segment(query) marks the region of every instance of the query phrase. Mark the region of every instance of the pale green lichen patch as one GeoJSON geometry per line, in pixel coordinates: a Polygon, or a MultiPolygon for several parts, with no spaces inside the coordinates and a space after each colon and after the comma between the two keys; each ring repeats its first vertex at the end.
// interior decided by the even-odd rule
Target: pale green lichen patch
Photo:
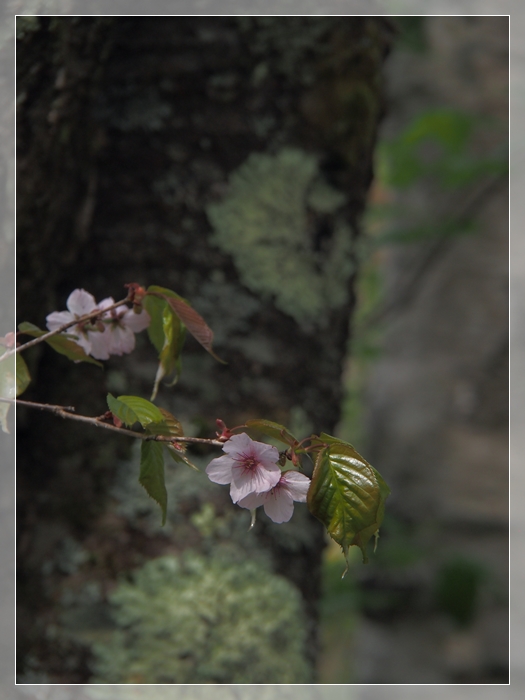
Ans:
{"type": "Polygon", "coordinates": [[[122,581],[111,595],[111,606],[116,628],[107,641],[93,645],[95,683],[233,683],[310,683],[313,675],[304,657],[306,629],[299,593],[291,584],[255,562],[236,559],[231,551],[229,561],[217,557],[205,558],[189,552],[179,557],[167,556],[152,560],[134,573],[131,581],[122,581]]]}
{"type": "Polygon", "coordinates": [[[228,194],[222,202],[209,205],[206,211],[215,231],[211,241],[232,256],[242,282],[247,288],[265,298],[273,298],[277,307],[294,318],[298,323],[322,325],[323,311],[343,305],[347,299],[349,277],[353,271],[352,244],[352,231],[339,211],[345,203],[345,195],[331,186],[322,176],[315,156],[295,148],[284,148],[275,155],[254,153],[230,176],[228,194]],[[315,244],[315,222],[329,214],[332,225],[331,235],[319,245],[315,244]]]}

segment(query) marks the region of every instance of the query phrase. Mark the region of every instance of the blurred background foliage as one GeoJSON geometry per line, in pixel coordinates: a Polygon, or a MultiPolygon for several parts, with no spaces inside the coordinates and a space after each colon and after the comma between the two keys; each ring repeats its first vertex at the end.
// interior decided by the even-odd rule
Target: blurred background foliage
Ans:
{"type": "MultiPolygon", "coordinates": [[[[369,454],[371,440],[375,439],[373,428],[367,419],[371,373],[384,352],[384,337],[399,315],[421,292],[426,275],[430,275],[433,261],[450,241],[467,235],[476,246],[476,237],[487,235],[479,215],[482,205],[508,177],[508,142],[504,117],[479,108],[458,107],[451,89],[450,100],[421,99],[408,115],[391,92],[387,122],[382,127],[375,153],[375,177],[364,220],[365,236],[360,240],[356,309],[346,368],[343,413],[336,434],[353,443],[360,452],[369,454]],[[412,261],[396,288],[387,290],[385,258],[395,249],[412,261]],[[442,202],[438,216],[428,199],[442,202]]],[[[330,544],[325,552],[321,614],[324,651],[321,661],[321,682],[360,683],[363,678],[356,653],[363,638],[359,631],[361,618],[375,619],[388,626],[408,614],[419,589],[408,581],[411,571],[422,568],[436,553],[420,535],[426,524],[388,508],[371,565],[373,573],[362,572],[357,556],[347,578],[341,581],[341,557],[337,547],[330,544]]],[[[500,606],[503,625],[508,602],[504,583],[493,572],[493,566],[482,557],[449,548],[427,577],[426,609],[437,613],[459,630],[470,630],[484,607],[500,606]]],[[[400,17],[396,19],[398,30],[394,51],[389,60],[393,72],[425,57],[431,62],[434,47],[428,37],[433,18],[400,17]],[[395,64],[401,54],[406,60],[395,64]]],[[[456,672],[461,680],[462,653],[459,648],[456,672]]],[[[505,665],[495,671],[496,680],[505,678],[505,665]]],[[[444,665],[440,658],[435,667],[444,665]]]]}

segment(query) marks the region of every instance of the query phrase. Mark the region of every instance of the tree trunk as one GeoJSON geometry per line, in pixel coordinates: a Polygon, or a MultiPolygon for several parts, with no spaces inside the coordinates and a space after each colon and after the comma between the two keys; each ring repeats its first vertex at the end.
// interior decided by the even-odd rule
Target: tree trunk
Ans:
{"type": "MultiPolygon", "coordinates": [[[[257,416],[280,422],[302,433],[333,430],[340,416],[342,364],[348,341],[356,266],[355,243],[372,173],[372,150],[383,109],[381,70],[392,32],[385,20],[362,17],[309,17],[18,18],[19,163],[18,204],[18,317],[45,327],[45,314],[62,309],[73,288],[85,288],[98,298],[123,298],[125,282],[168,286],[189,300],[215,331],[215,350],[228,364],[216,364],[200,347],[188,341],[180,382],[173,388],[162,387],[157,400],[201,436],[213,436],[217,417],[234,426],[257,416]]],[[[179,502],[167,534],[117,509],[114,487],[119,461],[129,458],[130,443],[38,413],[19,410],[19,656],[21,677],[71,683],[90,679],[89,643],[71,633],[63,603],[95,580],[106,593],[119,575],[158,555],[204,545],[192,517],[202,511],[204,496],[195,493],[179,502]]],[[[78,412],[96,416],[104,412],[106,391],[149,396],[155,372],[155,354],[140,338],[134,355],[107,363],[105,372],[90,365],[74,365],[46,348],[27,353],[33,381],[26,398],[76,407],[78,412]]],[[[317,651],[316,624],[323,536],[320,524],[298,508],[290,524],[278,527],[261,518],[249,546],[270,553],[273,570],[289,579],[301,592],[308,621],[307,659],[313,668],[317,651]]],[[[231,510],[218,486],[213,496],[217,513],[231,510]]]]}

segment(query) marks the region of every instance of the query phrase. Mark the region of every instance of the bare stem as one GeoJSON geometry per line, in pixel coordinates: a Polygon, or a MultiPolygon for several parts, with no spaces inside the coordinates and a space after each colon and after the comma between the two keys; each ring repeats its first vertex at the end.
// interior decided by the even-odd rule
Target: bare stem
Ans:
{"type": "Polygon", "coordinates": [[[51,412],[58,416],[82,422],[101,428],[146,441],[156,441],[172,443],[194,443],[221,446],[224,444],[224,440],[192,437],[179,437],[159,435],[150,435],[138,432],[125,428],[119,427],[107,422],[104,417],[92,417],[76,414],[74,407],[45,404],[17,399],[9,399],[0,397],[0,401],[11,404],[26,406],[32,408],[51,412]]]}

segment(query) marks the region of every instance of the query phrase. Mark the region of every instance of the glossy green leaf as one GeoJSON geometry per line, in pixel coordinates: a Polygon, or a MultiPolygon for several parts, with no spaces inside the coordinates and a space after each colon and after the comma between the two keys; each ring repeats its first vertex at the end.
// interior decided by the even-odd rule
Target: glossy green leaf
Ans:
{"type": "MultiPolygon", "coordinates": [[[[44,341],[53,348],[57,352],[64,355],[69,359],[75,362],[87,362],[98,366],[103,367],[102,363],[98,361],[86,354],[83,348],[74,341],[75,334],[71,332],[67,334],[58,334],[50,337],[44,341]]],[[[26,322],[22,322],[18,327],[20,331],[33,337],[40,337],[50,331],[43,331],[33,324],[26,322]]]]}
{"type": "Polygon", "coordinates": [[[256,429],[265,435],[266,435],[282,442],[292,447],[298,444],[298,440],[290,433],[286,427],[274,422],[264,419],[254,419],[252,420],[246,421],[246,426],[250,428],[256,429]]]}
{"type": "Polygon", "coordinates": [[[141,452],[140,473],[139,482],[145,489],[149,496],[155,500],[161,508],[162,514],[162,525],[166,523],[167,503],[167,493],[165,485],[164,472],[164,461],[162,443],[153,441],[143,441],[141,447],[141,452]]]}
{"type": "Polygon", "coordinates": [[[27,365],[20,353],[16,353],[16,397],[22,394],[30,384],[31,379],[27,365]]]}
{"type": "Polygon", "coordinates": [[[349,546],[356,545],[361,549],[364,563],[367,561],[366,547],[370,538],[377,534],[383,518],[385,501],[390,492],[388,486],[379,474],[351,445],[325,434],[318,437],[319,448],[307,500],[308,506],[313,515],[322,521],[331,537],[342,547],[347,563],[349,546]]]}
{"type": "Polygon", "coordinates": [[[164,419],[161,410],[151,402],[136,396],[120,396],[116,398],[108,393],[107,400],[108,406],[112,413],[120,419],[126,426],[132,426],[135,422],[139,422],[144,428],[152,423],[161,423],[164,419]]]}
{"type": "Polygon", "coordinates": [[[212,346],[213,340],[213,332],[209,327],[204,320],[190,305],[187,301],[171,290],[153,285],[148,288],[148,295],[154,295],[163,298],[190,333],[215,359],[224,364],[226,363],[218,357],[213,350],[212,346]]]}

